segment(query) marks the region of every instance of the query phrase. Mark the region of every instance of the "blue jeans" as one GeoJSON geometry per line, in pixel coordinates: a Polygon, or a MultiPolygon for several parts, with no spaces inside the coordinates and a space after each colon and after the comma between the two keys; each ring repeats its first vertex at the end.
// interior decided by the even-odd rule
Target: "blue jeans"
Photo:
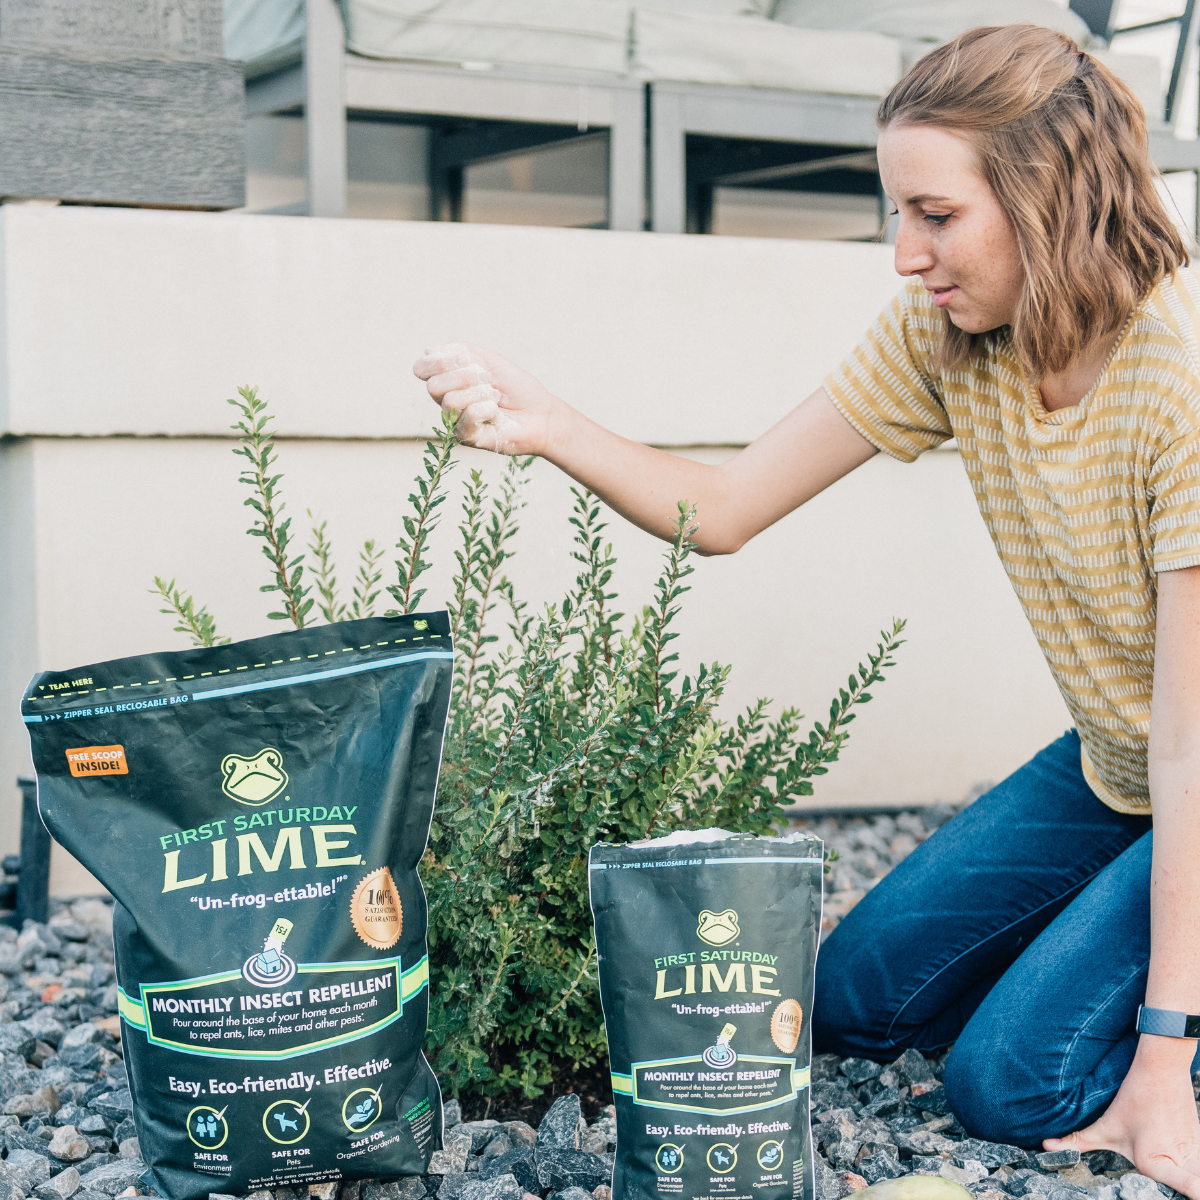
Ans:
{"type": "Polygon", "coordinates": [[[1150,818],[1120,815],[1097,800],[1082,776],[1079,737],[1071,730],[925,841],[854,908],[827,940],[818,957],[813,1024],[814,1050],[890,1061],[908,1046],[929,1052],[953,1044],[943,1080],[952,1109],[972,1136],[1030,1146],[1087,1125],[1110,1104],[1132,1061],[1137,1043],[1136,1010],[1144,998],[1150,950],[1149,894],[1152,839],[1150,818]]]}

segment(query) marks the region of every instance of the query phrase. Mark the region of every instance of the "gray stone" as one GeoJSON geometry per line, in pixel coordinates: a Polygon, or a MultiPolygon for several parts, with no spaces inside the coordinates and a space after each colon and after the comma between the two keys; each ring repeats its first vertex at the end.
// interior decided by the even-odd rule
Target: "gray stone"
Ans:
{"type": "Polygon", "coordinates": [[[138,1136],[135,1124],[132,1118],[127,1118],[118,1124],[112,1134],[113,1140],[119,1144],[130,1138],[138,1136]]]}
{"type": "Polygon", "coordinates": [[[3,1131],[4,1144],[9,1152],[9,1156],[18,1151],[25,1151],[34,1153],[48,1158],[50,1154],[47,1143],[32,1133],[18,1127],[10,1127],[3,1131]]]}
{"type": "Polygon", "coordinates": [[[37,1039],[57,1048],[66,1034],[66,1028],[49,1009],[41,1009],[19,1023],[37,1039]]]}
{"type": "Polygon", "coordinates": [[[105,1194],[89,1189],[85,1184],[72,1200],[106,1200],[105,1194]]]}
{"type": "MultiPolygon", "coordinates": [[[[814,1158],[814,1177],[815,1187],[814,1200],[841,1200],[841,1194],[837,1176],[821,1158],[814,1158]]],[[[837,1058],[833,1054],[825,1057],[837,1058]]]]}
{"type": "Polygon", "coordinates": [[[576,1187],[569,1187],[557,1192],[550,1193],[548,1199],[552,1197],[556,1200],[592,1200],[592,1193],[587,1192],[580,1188],[576,1187]]]}
{"type": "Polygon", "coordinates": [[[37,1038],[21,1024],[16,1023],[0,1024],[0,1051],[17,1055],[23,1059],[33,1052],[37,1038]]]}
{"type": "Polygon", "coordinates": [[[32,1091],[14,1096],[3,1105],[5,1114],[27,1117],[37,1114],[52,1114],[59,1109],[60,1103],[57,1094],[51,1086],[41,1086],[32,1091]]]}
{"type": "Polygon", "coordinates": [[[110,1196],[115,1196],[129,1186],[138,1186],[141,1176],[146,1170],[146,1164],[140,1159],[116,1160],[87,1173],[86,1182],[88,1188],[110,1196]]]}
{"type": "Polygon", "coordinates": [[[980,1162],[990,1170],[1026,1161],[1026,1151],[1014,1146],[987,1142],[969,1138],[953,1144],[951,1159],[958,1165],[962,1165],[961,1159],[972,1159],[980,1162]]]}
{"type": "Polygon", "coordinates": [[[812,1057],[810,1068],[810,1079],[812,1083],[831,1081],[838,1077],[840,1058],[835,1054],[822,1054],[812,1057]]]}
{"type": "Polygon", "coordinates": [[[987,1177],[987,1169],[977,1162],[969,1161],[966,1166],[960,1167],[947,1160],[941,1160],[936,1172],[940,1177],[962,1185],[964,1188],[987,1177]]]}
{"type": "Polygon", "coordinates": [[[581,1136],[581,1149],[591,1153],[605,1153],[610,1145],[610,1135],[603,1122],[599,1122],[590,1127],[581,1136]]]}
{"type": "Polygon", "coordinates": [[[811,1101],[814,1112],[857,1105],[859,1101],[844,1076],[835,1080],[815,1083],[810,1087],[811,1101]]]}
{"type": "Polygon", "coordinates": [[[69,1030],[62,1039],[60,1046],[60,1051],[77,1047],[94,1044],[103,1045],[106,1037],[105,1031],[100,1027],[90,1022],[85,1022],[69,1030]]]}
{"type": "Polygon", "coordinates": [[[385,1182],[377,1180],[369,1180],[364,1183],[362,1191],[362,1200],[400,1200],[399,1184],[395,1182],[385,1182]]]}
{"type": "Polygon", "coordinates": [[[80,1175],[85,1175],[118,1161],[118,1156],[110,1153],[98,1152],[93,1154],[79,1165],[80,1175]]]}
{"type": "Polygon", "coordinates": [[[31,1194],[36,1187],[48,1180],[52,1174],[49,1158],[45,1155],[26,1149],[10,1149],[5,1162],[6,1166],[17,1173],[17,1177],[22,1180],[22,1190],[31,1194]]]}
{"type": "Polygon", "coordinates": [[[899,1090],[894,1087],[883,1087],[867,1104],[863,1106],[862,1115],[868,1117],[893,1115],[899,1111],[903,1102],[899,1090]]]}
{"type": "Polygon", "coordinates": [[[936,1077],[932,1066],[920,1052],[914,1049],[907,1049],[890,1067],[897,1077],[897,1086],[907,1086],[911,1088],[914,1084],[936,1081],[936,1077]]]}
{"type": "Polygon", "coordinates": [[[1061,1150],[1036,1153],[1033,1157],[1041,1169],[1048,1171],[1055,1171],[1061,1168],[1074,1166],[1081,1161],[1081,1154],[1077,1149],[1069,1148],[1061,1150]]]}
{"type": "Polygon", "coordinates": [[[539,1149],[546,1148],[577,1150],[579,1145],[578,1127],[581,1114],[579,1097],[572,1092],[557,1098],[543,1117],[538,1129],[537,1142],[539,1149]]]}
{"type": "Polygon", "coordinates": [[[878,1076],[883,1071],[879,1064],[869,1060],[858,1058],[847,1058],[840,1063],[840,1071],[854,1086],[858,1086],[870,1079],[878,1076]]]}
{"type": "Polygon", "coordinates": [[[916,1085],[908,1101],[910,1109],[915,1109],[937,1115],[948,1115],[951,1111],[943,1087],[939,1082],[933,1085],[925,1084],[916,1085]],[[923,1089],[918,1092],[916,1088],[923,1089]]]}
{"type": "Polygon", "coordinates": [[[462,1192],[468,1183],[477,1181],[464,1172],[447,1172],[441,1176],[442,1181],[437,1191],[437,1200],[460,1200],[462,1192]]]}
{"type": "Polygon", "coordinates": [[[269,1190],[261,1189],[249,1193],[245,1200],[273,1200],[272,1194],[269,1190]]]}
{"type": "MultiPolygon", "coordinates": [[[[138,1138],[134,1136],[123,1140],[119,1143],[118,1152],[120,1159],[140,1159],[140,1147],[138,1138]]],[[[336,1187],[333,1195],[328,1197],[321,1197],[320,1200],[333,1200],[336,1195],[336,1187]]]]}
{"type": "Polygon", "coordinates": [[[73,1167],[69,1167],[60,1172],[51,1179],[35,1188],[34,1195],[41,1200],[70,1200],[81,1188],[79,1171],[73,1167]]]}
{"type": "Polygon", "coordinates": [[[471,1153],[479,1153],[495,1136],[500,1129],[499,1122],[491,1119],[460,1123],[455,1129],[471,1133],[472,1139],[471,1153]]]}
{"type": "Polygon", "coordinates": [[[88,1112],[75,1124],[79,1131],[85,1134],[97,1134],[101,1133],[112,1134],[115,1127],[113,1122],[106,1117],[96,1112],[88,1112]]]}
{"type": "Polygon", "coordinates": [[[1162,1196],[1157,1183],[1149,1178],[1134,1171],[1123,1176],[1120,1181],[1119,1190],[1120,1200],[1161,1200],[1162,1196]]]}
{"type": "Polygon", "coordinates": [[[452,1099],[444,1102],[443,1107],[443,1115],[444,1129],[447,1130],[459,1124],[462,1120],[460,1103],[458,1099],[452,1099]]]}
{"type": "Polygon", "coordinates": [[[97,1097],[90,1102],[89,1107],[116,1123],[132,1116],[133,1108],[132,1096],[127,1087],[123,1087],[118,1090],[109,1092],[97,1097]]]}
{"type": "Polygon", "coordinates": [[[958,1144],[940,1133],[928,1131],[920,1127],[909,1131],[893,1132],[893,1140],[900,1150],[909,1154],[927,1156],[953,1152],[958,1144]]]}
{"type": "Polygon", "coordinates": [[[611,1170],[600,1156],[577,1150],[552,1148],[539,1145],[536,1155],[537,1176],[543,1191],[548,1189],[559,1191],[571,1186],[580,1187],[589,1192],[601,1184],[610,1182],[611,1170]]]}
{"type": "Polygon", "coordinates": [[[58,1128],[49,1142],[50,1153],[60,1160],[66,1162],[77,1162],[89,1156],[95,1147],[73,1126],[67,1125],[58,1128]]]}
{"type": "Polygon", "coordinates": [[[1005,1182],[1005,1186],[1009,1193],[1015,1196],[1020,1196],[1025,1194],[1027,1190],[1036,1191],[1046,1183],[1046,1176],[1037,1171],[1023,1167],[1008,1172],[1005,1182]]]}
{"type": "Polygon", "coordinates": [[[473,1142],[472,1134],[457,1127],[446,1132],[444,1139],[444,1149],[433,1152],[427,1174],[445,1175],[449,1173],[465,1171],[467,1157],[470,1153],[473,1142]]]}
{"type": "MultiPolygon", "coordinates": [[[[505,1174],[486,1180],[473,1180],[464,1187],[458,1200],[521,1200],[524,1190],[513,1175],[505,1174]]],[[[591,1200],[590,1195],[586,1200],[591,1200]]]]}
{"type": "Polygon", "coordinates": [[[88,940],[88,930],[83,924],[73,919],[64,917],[57,917],[48,925],[60,939],[82,943],[88,940]]]}
{"type": "Polygon", "coordinates": [[[899,1178],[908,1173],[895,1156],[880,1150],[872,1154],[859,1158],[855,1170],[871,1185],[887,1179],[899,1178]]]}
{"type": "MultiPolygon", "coordinates": [[[[537,1130],[524,1121],[517,1120],[504,1123],[503,1127],[507,1133],[514,1148],[520,1145],[536,1146],[537,1138],[537,1130]]],[[[613,1119],[615,1128],[615,1117],[613,1119]]]]}
{"type": "Polygon", "coordinates": [[[522,1144],[501,1155],[480,1164],[479,1179],[484,1180],[510,1173],[514,1175],[525,1191],[535,1192],[540,1190],[534,1147],[522,1144]]]}

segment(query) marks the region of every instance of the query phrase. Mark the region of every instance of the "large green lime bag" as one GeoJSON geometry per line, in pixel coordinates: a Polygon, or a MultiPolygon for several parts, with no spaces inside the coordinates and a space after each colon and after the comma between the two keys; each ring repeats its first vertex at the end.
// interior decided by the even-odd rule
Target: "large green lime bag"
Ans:
{"type": "Polygon", "coordinates": [[[428,838],[450,690],[452,653],[446,613],[340,623],[206,649],[147,655],[41,674],[29,686],[22,705],[37,771],[39,808],[49,829],[112,893],[122,1039],[147,1182],[171,1200],[357,1178],[423,1173],[443,1133],[440,1089],[421,1052],[428,1012],[427,908],[417,869],[428,838]]]}
{"type": "Polygon", "coordinates": [[[821,915],[823,859],[822,842],[810,836],[753,837],[706,829],[628,845],[599,844],[590,851],[589,874],[599,973],[618,1125],[613,1200],[813,1200],[814,1186],[809,1117],[810,1041],[809,1028],[821,915]]]}

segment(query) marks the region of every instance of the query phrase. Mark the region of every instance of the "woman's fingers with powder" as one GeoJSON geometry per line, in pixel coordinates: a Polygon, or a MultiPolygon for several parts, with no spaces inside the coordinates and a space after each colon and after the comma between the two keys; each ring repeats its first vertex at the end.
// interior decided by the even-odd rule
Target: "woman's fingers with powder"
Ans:
{"type": "Polygon", "coordinates": [[[550,415],[556,400],[535,378],[494,352],[462,342],[429,347],[414,365],[414,373],[425,382],[430,396],[446,411],[458,413],[457,438],[464,444],[505,454],[538,454],[544,452],[550,415]]]}

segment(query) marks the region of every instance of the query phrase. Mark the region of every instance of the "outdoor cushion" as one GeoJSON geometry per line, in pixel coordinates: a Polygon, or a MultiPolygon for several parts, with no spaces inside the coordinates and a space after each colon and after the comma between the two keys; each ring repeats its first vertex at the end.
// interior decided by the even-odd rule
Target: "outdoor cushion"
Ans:
{"type": "Polygon", "coordinates": [[[1067,34],[1084,45],[1090,44],[1090,33],[1081,17],[1052,0],[888,0],[779,0],[772,16],[777,22],[804,27],[870,31],[917,42],[945,42],[974,27],[1025,22],[1046,26],[1067,34]]]}
{"type": "Polygon", "coordinates": [[[638,7],[645,10],[707,16],[728,16],[732,17],[750,15],[769,17],[775,4],[775,0],[637,0],[638,7]]]}
{"type": "Polygon", "coordinates": [[[476,62],[622,74],[626,73],[630,5],[617,0],[346,0],[344,7],[348,48],[358,53],[378,57],[453,63],[476,62]]]}
{"type": "Polygon", "coordinates": [[[826,29],[792,29],[769,20],[747,16],[733,18],[690,16],[649,10],[639,5],[634,13],[634,70],[644,78],[848,95],[883,96],[901,75],[900,45],[896,40],[871,32],[849,32],[826,29]]]}
{"type": "Polygon", "coordinates": [[[282,68],[300,60],[305,28],[304,0],[224,0],[224,52],[226,57],[244,62],[246,66],[246,78],[253,78],[282,68]]]}

